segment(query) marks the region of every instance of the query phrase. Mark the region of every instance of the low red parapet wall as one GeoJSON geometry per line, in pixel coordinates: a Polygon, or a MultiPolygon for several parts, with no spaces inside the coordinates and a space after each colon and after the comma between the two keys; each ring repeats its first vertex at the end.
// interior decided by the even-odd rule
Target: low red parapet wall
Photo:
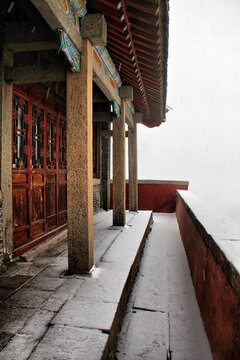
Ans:
{"type": "MultiPolygon", "coordinates": [[[[198,219],[190,206],[185,201],[181,194],[178,194],[176,213],[182,239],[185,248],[197,299],[214,360],[240,360],[240,278],[239,273],[221,248],[221,244],[227,248],[225,243],[222,238],[214,240],[214,236],[210,234],[198,219]]],[[[213,229],[212,223],[210,224],[211,230],[213,229]]],[[[204,222],[208,221],[205,216],[204,222]]]]}
{"type": "MultiPolygon", "coordinates": [[[[175,212],[176,206],[176,190],[188,190],[188,182],[184,181],[169,181],[147,180],[138,180],[138,210],[151,210],[154,212],[171,213],[175,212]]],[[[126,184],[126,209],[129,210],[128,181],[126,184]]],[[[113,185],[111,181],[110,190],[110,207],[112,210],[112,199],[113,185]]]]}

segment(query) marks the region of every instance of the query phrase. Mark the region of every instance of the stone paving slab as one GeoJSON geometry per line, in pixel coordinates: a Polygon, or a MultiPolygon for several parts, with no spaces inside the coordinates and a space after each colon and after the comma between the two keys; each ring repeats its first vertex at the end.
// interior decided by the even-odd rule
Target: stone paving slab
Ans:
{"type": "Polygon", "coordinates": [[[34,276],[38,274],[44,269],[46,265],[40,266],[36,266],[31,262],[29,263],[25,263],[27,264],[23,267],[21,267],[21,271],[20,269],[17,274],[20,275],[24,275],[33,277],[34,276]]]}
{"type": "Polygon", "coordinates": [[[85,280],[81,279],[66,279],[66,280],[51,297],[47,300],[43,306],[43,309],[51,311],[58,312],[66,302],[68,299],[72,298],[77,290],[83,285],[85,280]]]}
{"type": "MultiPolygon", "coordinates": [[[[104,212],[106,211],[100,211],[100,213],[96,214],[94,217],[94,260],[95,264],[99,262],[108,249],[118,236],[123,229],[122,227],[119,231],[113,230],[109,230],[112,224],[112,211],[104,212]],[[105,230],[108,229],[108,231],[105,230]]],[[[133,214],[127,211],[126,216],[126,221],[127,223],[132,220],[133,216],[133,214]]]]}
{"type": "Polygon", "coordinates": [[[28,335],[35,338],[36,339],[41,339],[47,330],[50,322],[53,317],[54,317],[55,313],[51,311],[43,310],[37,310],[31,318],[20,331],[19,333],[22,334],[28,335]]]}
{"type": "Polygon", "coordinates": [[[89,302],[88,300],[80,299],[74,299],[67,301],[67,302],[51,322],[51,324],[68,325],[72,327],[85,328],[98,329],[110,332],[115,314],[117,310],[118,303],[109,303],[99,302],[96,297],[95,301],[89,302]]]}
{"type": "Polygon", "coordinates": [[[142,259],[139,271],[138,284],[134,303],[134,307],[138,308],[168,312],[168,303],[167,280],[166,274],[167,270],[166,249],[166,240],[161,233],[162,227],[160,223],[154,223],[154,225],[146,245],[142,259]]]}
{"type": "Polygon", "coordinates": [[[0,350],[1,352],[3,348],[7,345],[14,335],[15,334],[7,333],[9,332],[4,332],[0,331],[0,350]]]}
{"type": "Polygon", "coordinates": [[[7,332],[12,334],[16,334],[20,329],[22,329],[26,322],[32,317],[36,310],[34,309],[24,308],[12,307],[8,307],[4,308],[0,307],[0,326],[1,332],[7,332]]]}
{"type": "Polygon", "coordinates": [[[4,301],[6,299],[12,294],[15,292],[15,289],[11,288],[1,288],[0,286],[0,302],[4,301]]]}
{"type": "Polygon", "coordinates": [[[15,261],[11,263],[8,266],[7,270],[2,273],[1,272],[1,276],[13,276],[17,274],[21,271],[24,271],[24,269],[29,267],[29,264],[24,262],[19,261],[15,261]]]}
{"type": "Polygon", "coordinates": [[[150,216],[151,212],[142,212],[136,214],[138,215],[134,217],[133,222],[131,227],[120,233],[116,240],[102,259],[103,262],[115,263],[118,268],[130,268],[134,262],[137,251],[140,245],[139,238],[143,238],[146,229],[146,225],[150,220],[150,216]]]}
{"type": "Polygon", "coordinates": [[[106,229],[105,231],[101,231],[97,233],[97,236],[96,236],[98,240],[96,244],[95,245],[94,258],[94,262],[97,263],[99,262],[106,252],[107,250],[111,245],[114,241],[119,235],[121,231],[114,231],[114,230],[106,232],[106,229]]]}
{"type": "Polygon", "coordinates": [[[17,307],[32,308],[39,309],[45,302],[53,293],[53,292],[37,289],[25,287],[23,287],[15,293],[9,298],[2,303],[2,306],[6,307],[19,306],[17,307]]]}
{"type": "Polygon", "coordinates": [[[58,264],[54,264],[46,266],[44,269],[45,270],[42,270],[40,275],[44,277],[53,278],[60,278],[64,276],[67,271],[68,267],[64,260],[64,263],[59,265],[58,264]]]}
{"type": "Polygon", "coordinates": [[[38,343],[37,339],[34,338],[30,336],[22,335],[16,335],[9,343],[0,353],[0,360],[27,360],[30,355],[32,351],[37,344],[38,343]]]}
{"type": "Polygon", "coordinates": [[[10,276],[4,276],[0,277],[0,287],[8,288],[12,288],[16,289],[22,285],[30,279],[31,279],[31,276],[22,275],[16,274],[18,275],[10,276]]]}
{"type": "Polygon", "coordinates": [[[75,294],[74,299],[82,300],[86,300],[90,302],[94,302],[95,301],[100,302],[104,302],[108,303],[113,302],[118,303],[121,297],[122,291],[125,285],[128,273],[127,272],[117,268],[112,264],[107,264],[103,262],[99,262],[96,269],[97,274],[95,278],[86,277],[83,284],[75,294]]]}
{"type": "Polygon", "coordinates": [[[42,290],[50,291],[54,291],[62,285],[64,281],[64,279],[57,279],[52,277],[46,276],[44,275],[46,274],[39,273],[41,274],[37,275],[24,286],[42,290]]]}
{"type": "Polygon", "coordinates": [[[109,336],[97,330],[87,329],[81,329],[68,327],[54,326],[55,327],[50,327],[42,341],[39,344],[36,349],[30,357],[29,360],[92,360],[100,360],[102,352],[106,345],[109,336]]]}
{"type": "Polygon", "coordinates": [[[140,311],[142,310],[132,313],[132,317],[125,335],[125,341],[119,345],[118,352],[116,354],[118,360],[166,360],[169,346],[168,321],[168,315],[163,313],[158,312],[140,311]]]}

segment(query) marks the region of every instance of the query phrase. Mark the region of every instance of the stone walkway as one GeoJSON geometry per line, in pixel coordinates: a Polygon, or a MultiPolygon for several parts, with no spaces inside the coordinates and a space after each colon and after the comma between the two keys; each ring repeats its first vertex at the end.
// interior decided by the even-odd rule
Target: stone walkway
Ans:
{"type": "Polygon", "coordinates": [[[94,219],[95,268],[90,276],[86,275],[66,277],[67,263],[67,242],[63,240],[36,257],[30,262],[13,262],[7,272],[0,277],[0,360],[54,360],[90,360],[109,359],[108,354],[113,352],[114,343],[131,288],[140,260],[140,256],[151,220],[151,212],[127,213],[127,227],[120,229],[111,229],[112,217],[112,212],[100,212],[94,219]]]}
{"type": "Polygon", "coordinates": [[[165,359],[178,360],[212,360],[210,350],[197,305],[185,254],[174,214],[155,214],[153,227],[147,239],[139,273],[127,309],[116,353],[114,351],[118,333],[138,266],[148,227],[151,221],[151,212],[127,213],[128,226],[121,229],[111,228],[112,212],[100,212],[94,219],[95,268],[91,277],[87,275],[66,277],[67,263],[67,242],[63,240],[28,262],[16,262],[11,265],[6,273],[0,276],[0,360],[98,360],[103,359],[134,360],[138,359],[145,360],[165,359]]]}
{"type": "Polygon", "coordinates": [[[147,240],[138,275],[123,323],[116,354],[117,360],[164,360],[168,359],[175,360],[211,360],[212,358],[208,341],[204,329],[194,291],[185,253],[180,236],[175,214],[154,214],[154,222],[152,230],[147,240]]]}

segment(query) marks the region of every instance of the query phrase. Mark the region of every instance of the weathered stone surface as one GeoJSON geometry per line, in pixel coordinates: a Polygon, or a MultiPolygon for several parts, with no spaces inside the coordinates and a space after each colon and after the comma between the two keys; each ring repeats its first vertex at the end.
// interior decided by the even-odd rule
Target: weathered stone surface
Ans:
{"type": "Polygon", "coordinates": [[[120,233],[120,234],[114,242],[108,251],[103,257],[102,260],[103,262],[116,263],[119,268],[129,268],[133,262],[137,253],[137,249],[141,246],[141,242],[144,237],[147,225],[151,219],[151,212],[149,211],[139,213],[133,218],[131,227],[120,233]]]}
{"type": "Polygon", "coordinates": [[[24,335],[16,335],[12,340],[3,350],[0,354],[0,360],[27,360],[37,343],[36,339],[32,337],[24,335]]]}
{"type": "Polygon", "coordinates": [[[35,309],[31,309],[14,307],[9,307],[5,308],[0,308],[0,328],[2,332],[7,332],[13,334],[17,333],[19,331],[35,312],[35,309]]]}
{"type": "MultiPolygon", "coordinates": [[[[108,230],[106,233],[106,229],[105,231],[99,231],[94,238],[94,241],[96,236],[97,240],[94,247],[95,248],[94,257],[94,262],[95,264],[99,262],[106,251],[107,247],[108,249],[120,233],[121,231],[112,230],[108,230]]],[[[110,221],[112,222],[112,217],[110,221]]]]}
{"type": "Polygon", "coordinates": [[[137,126],[135,122],[133,128],[129,128],[128,133],[128,153],[129,175],[129,210],[132,211],[137,211],[138,209],[138,198],[137,167],[137,126]]]}
{"type": "Polygon", "coordinates": [[[47,330],[49,325],[50,321],[55,314],[55,313],[50,311],[44,310],[37,310],[33,316],[26,324],[19,333],[28,335],[37,339],[41,339],[47,330]]]}
{"type": "Polygon", "coordinates": [[[6,332],[4,332],[0,331],[0,351],[2,351],[2,350],[8,343],[14,335],[10,333],[6,332]]]}
{"type": "MultiPolygon", "coordinates": [[[[52,246],[47,249],[47,256],[52,257],[56,257],[60,256],[63,252],[67,250],[67,242],[66,238],[60,241],[56,244],[52,246]]],[[[43,252],[42,256],[44,256],[45,253],[43,252]]]]}
{"type": "Polygon", "coordinates": [[[42,273],[36,276],[25,285],[27,287],[31,287],[35,289],[39,289],[43,290],[52,291],[56,290],[59,286],[63,284],[64,280],[65,279],[59,279],[47,276],[42,275],[42,273]]]}
{"type": "Polygon", "coordinates": [[[33,265],[33,263],[27,263],[24,267],[23,266],[19,272],[18,270],[18,275],[32,276],[32,277],[36,275],[42,271],[46,265],[38,266],[33,265]]]}
{"type": "Polygon", "coordinates": [[[13,87],[5,82],[4,78],[6,66],[12,66],[14,54],[6,48],[3,48],[1,52],[0,69],[0,140],[1,142],[0,147],[1,151],[0,154],[1,168],[0,187],[3,195],[2,204],[2,238],[4,246],[4,252],[6,257],[10,257],[12,255],[13,245],[13,215],[12,192],[12,119],[13,97],[13,87]]]}
{"type": "Polygon", "coordinates": [[[121,118],[113,118],[113,226],[124,226],[126,222],[126,196],[125,173],[125,132],[126,110],[126,100],[121,100],[121,118]]]}
{"type": "Polygon", "coordinates": [[[99,360],[108,340],[108,335],[96,330],[88,329],[80,329],[67,327],[55,326],[54,327],[50,327],[47,333],[43,339],[39,344],[29,359],[30,360],[66,360],[64,359],[73,360],[99,360]]]}
{"type": "Polygon", "coordinates": [[[83,278],[73,279],[69,278],[65,278],[65,280],[63,284],[61,286],[57,291],[57,293],[66,293],[69,295],[74,294],[76,291],[78,289],[83,285],[87,277],[81,277],[83,278]]]}
{"type": "Polygon", "coordinates": [[[164,311],[167,312],[168,306],[167,275],[167,267],[166,244],[167,240],[162,233],[162,225],[158,223],[155,223],[148,241],[147,242],[141,262],[139,273],[138,284],[136,292],[136,298],[134,303],[134,307],[152,310],[164,311]]]}
{"type": "Polygon", "coordinates": [[[54,293],[45,303],[42,308],[49,311],[58,312],[60,309],[65,303],[69,297],[70,296],[66,293],[54,293]]]}
{"type": "Polygon", "coordinates": [[[34,265],[38,267],[39,266],[45,267],[47,265],[53,264],[56,260],[57,259],[53,257],[49,257],[44,255],[45,256],[40,256],[33,259],[32,261],[34,264],[34,265]]]}
{"type": "Polygon", "coordinates": [[[99,302],[114,302],[118,303],[119,301],[126,281],[127,275],[125,272],[113,266],[110,268],[104,263],[99,263],[97,269],[96,268],[97,273],[96,278],[86,278],[84,283],[76,293],[73,299],[84,300],[94,303],[94,301],[99,302]]]}
{"type": "Polygon", "coordinates": [[[55,63],[54,65],[36,65],[34,68],[30,65],[25,66],[21,66],[5,67],[5,79],[7,83],[12,84],[10,83],[17,84],[32,83],[36,83],[41,82],[41,80],[48,82],[55,81],[65,81],[66,75],[66,65],[64,64],[59,65],[55,63]]]}
{"type": "Polygon", "coordinates": [[[68,266],[68,257],[64,256],[60,256],[56,258],[54,258],[54,261],[50,264],[52,265],[63,266],[67,267],[65,266],[68,266]]]}
{"type": "Polygon", "coordinates": [[[39,276],[43,277],[52,278],[59,278],[64,275],[67,270],[67,264],[62,264],[64,265],[50,265],[45,268],[41,273],[39,276]]]}
{"type": "Polygon", "coordinates": [[[167,359],[168,350],[171,350],[171,358],[177,360],[184,360],[188,359],[195,360],[204,359],[208,360],[212,359],[210,349],[204,329],[195,296],[187,261],[174,214],[155,214],[152,232],[149,234],[140,269],[139,274],[123,324],[118,351],[116,355],[119,360],[127,359],[167,359]],[[161,332],[166,338],[166,342],[155,352],[158,346],[161,332]],[[148,312],[133,308],[136,304],[143,309],[148,309],[148,312]],[[158,317],[165,319],[160,327],[161,322],[158,317]],[[164,302],[162,300],[161,294],[163,294],[164,302]],[[146,335],[142,335],[146,331],[146,335]]]}
{"type": "MultiPolygon", "coordinates": [[[[83,275],[61,278],[62,283],[55,291],[45,291],[24,285],[4,303],[3,313],[0,312],[0,327],[3,332],[15,333],[20,332],[18,336],[33,337],[38,340],[43,337],[30,359],[77,359],[91,360],[91,349],[95,357],[99,359],[109,337],[97,330],[112,331],[114,335],[123,312],[122,302],[119,302],[125,283],[133,264],[128,260],[120,267],[118,261],[108,262],[99,262],[100,274],[97,270],[92,273],[93,278],[83,275]],[[70,330],[60,334],[56,329],[63,327],[70,330]],[[98,333],[103,337],[104,341],[98,339],[98,333]],[[10,308],[12,303],[17,304],[16,308],[10,308]],[[25,308],[29,306],[35,309],[25,308]],[[25,311],[25,317],[21,315],[25,311]],[[78,335],[80,330],[84,332],[78,335]],[[87,349],[87,357],[84,350],[87,349]],[[14,312],[11,318],[8,317],[14,312]],[[82,337],[87,331],[87,335],[82,337]],[[86,338],[90,339],[90,344],[86,338]]],[[[112,247],[117,251],[123,251],[120,261],[124,258],[129,258],[134,261],[144,235],[151,213],[133,214],[127,213],[127,218],[131,220],[131,228],[125,228],[121,234],[125,233],[124,237],[115,239],[116,231],[107,231],[107,224],[111,223],[111,211],[104,222],[101,216],[96,219],[96,237],[101,231],[102,253],[108,253],[112,247]],[[112,240],[104,241],[103,233],[112,235],[112,240]],[[118,246],[113,247],[116,241],[118,246]],[[123,242],[123,247],[118,247],[123,242]],[[140,220],[134,220],[135,216],[140,220]]],[[[50,260],[54,265],[49,265],[32,280],[30,285],[36,281],[36,286],[46,287],[46,281],[50,281],[50,287],[55,287],[55,282],[61,274],[61,267],[67,265],[67,258],[61,255],[56,258],[47,256],[48,250],[41,258],[46,263],[50,260]]],[[[8,355],[13,356],[17,359],[22,357],[16,353],[17,348],[10,348],[8,355]]],[[[32,350],[31,344],[26,345],[26,351],[32,350]]],[[[128,292],[125,287],[124,301],[128,292]]],[[[31,266],[36,266],[35,258],[31,266]]],[[[21,351],[21,344],[18,351],[21,351]]],[[[40,268],[45,265],[41,264],[40,268]]]]}
{"type": "Polygon", "coordinates": [[[143,117],[142,113],[138,112],[135,112],[134,116],[133,114],[133,119],[135,123],[142,123],[142,119],[143,117]]]}
{"type": "Polygon", "coordinates": [[[103,330],[110,331],[112,324],[113,319],[117,308],[118,303],[106,303],[98,302],[98,298],[93,302],[86,300],[75,299],[73,300],[69,300],[62,308],[56,316],[51,322],[51,324],[67,325],[80,328],[86,328],[99,329],[103,330]]]}
{"type": "Polygon", "coordinates": [[[107,24],[103,14],[99,13],[100,14],[90,14],[86,16],[82,19],[81,26],[81,34],[82,38],[84,38],[89,39],[94,46],[106,46],[107,44],[107,24]]]}
{"type": "Polygon", "coordinates": [[[93,195],[92,152],[92,46],[89,40],[84,39],[82,48],[81,59],[81,69],[80,73],[67,72],[67,142],[68,146],[67,157],[67,179],[68,183],[67,190],[68,226],[69,274],[88,272],[93,265],[93,195]]]}
{"type": "Polygon", "coordinates": [[[6,307],[13,306],[17,306],[29,308],[40,308],[44,303],[52,294],[52,292],[40,290],[41,289],[36,289],[25,287],[24,287],[19,290],[13,295],[1,304],[6,307]]]}
{"type": "MultiPolygon", "coordinates": [[[[102,137],[102,178],[101,182],[102,194],[102,208],[107,211],[110,207],[110,168],[111,150],[110,145],[111,143],[110,138],[106,137],[102,137]]],[[[111,124],[108,122],[103,122],[101,125],[101,129],[109,132],[111,124]]]]}
{"type": "Polygon", "coordinates": [[[58,289],[47,301],[42,308],[52,311],[56,312],[60,310],[60,309],[64,304],[67,300],[67,299],[72,297],[80,287],[84,284],[85,280],[81,279],[70,279],[66,278],[65,281],[58,289]]]}
{"type": "MultiPolygon", "coordinates": [[[[7,269],[3,274],[3,276],[13,276],[17,274],[20,274],[20,271],[25,271],[23,270],[29,268],[29,265],[31,265],[31,263],[17,262],[13,262],[9,264],[8,265],[7,269]]],[[[21,275],[29,275],[27,274],[21,273],[21,275]]]]}
{"type": "Polygon", "coordinates": [[[120,91],[120,95],[121,99],[127,100],[129,101],[133,101],[133,87],[129,85],[123,85],[122,87],[121,85],[120,91]]]}
{"type": "Polygon", "coordinates": [[[167,359],[167,354],[169,346],[168,321],[167,314],[144,311],[136,311],[136,313],[132,313],[132,317],[125,335],[125,341],[119,344],[118,352],[119,350],[118,360],[152,360],[167,359]]]}
{"type": "Polygon", "coordinates": [[[15,275],[15,276],[8,277],[10,276],[4,276],[0,277],[0,287],[11,288],[12,288],[16,289],[22,285],[31,278],[31,276],[19,275],[15,275]]]}
{"type": "Polygon", "coordinates": [[[9,296],[16,290],[12,288],[0,288],[0,302],[4,300],[9,296]]]}

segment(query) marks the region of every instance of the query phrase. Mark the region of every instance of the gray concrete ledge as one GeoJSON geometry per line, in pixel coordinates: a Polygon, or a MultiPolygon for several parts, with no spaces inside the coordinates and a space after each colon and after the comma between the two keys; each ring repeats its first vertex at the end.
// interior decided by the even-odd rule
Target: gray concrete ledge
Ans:
{"type": "Polygon", "coordinates": [[[229,283],[233,288],[238,296],[240,296],[240,225],[239,225],[219,212],[217,212],[204,203],[193,194],[191,192],[183,190],[177,190],[178,201],[180,200],[202,238],[207,248],[209,248],[217,264],[220,265],[229,283]]]}

